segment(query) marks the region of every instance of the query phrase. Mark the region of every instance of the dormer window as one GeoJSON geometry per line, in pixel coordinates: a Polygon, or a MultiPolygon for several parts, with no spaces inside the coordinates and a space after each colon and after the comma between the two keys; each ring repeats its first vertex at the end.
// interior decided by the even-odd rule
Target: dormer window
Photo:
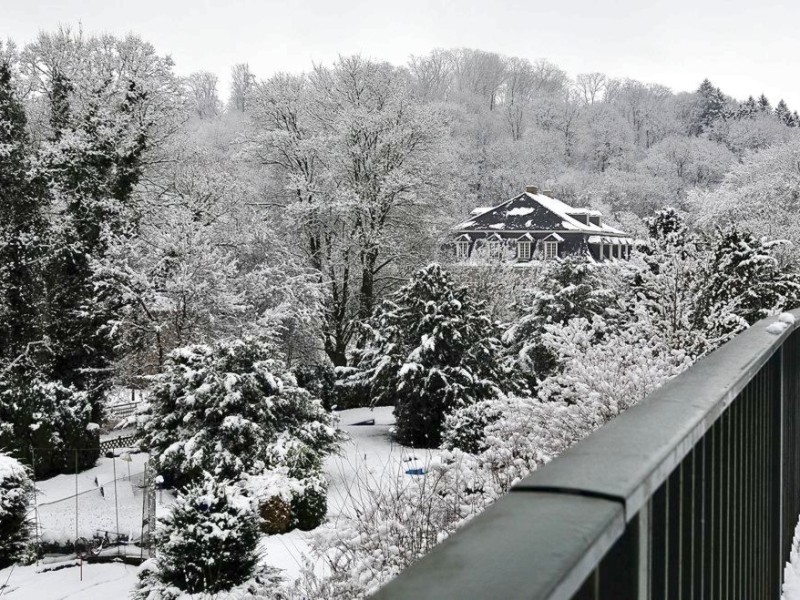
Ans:
{"type": "Polygon", "coordinates": [[[496,240],[490,240],[487,245],[489,256],[496,258],[501,255],[501,242],[496,240]]]}
{"type": "Polygon", "coordinates": [[[532,246],[531,241],[527,240],[522,241],[517,241],[517,259],[520,261],[529,261],[531,258],[531,250],[532,246]]]}
{"type": "Polygon", "coordinates": [[[455,246],[456,250],[456,257],[461,259],[465,259],[469,257],[469,241],[463,239],[457,241],[455,246]]]}
{"type": "Polygon", "coordinates": [[[557,258],[558,254],[558,241],[545,241],[543,246],[544,252],[544,256],[545,260],[551,260],[557,258]]]}

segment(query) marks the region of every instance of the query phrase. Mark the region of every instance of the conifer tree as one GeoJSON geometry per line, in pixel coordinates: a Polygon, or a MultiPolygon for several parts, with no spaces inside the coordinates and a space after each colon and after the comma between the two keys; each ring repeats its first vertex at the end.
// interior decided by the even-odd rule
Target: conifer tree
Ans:
{"type": "Polygon", "coordinates": [[[788,126],[792,126],[792,120],[793,120],[791,112],[783,99],[781,99],[777,105],[774,110],[775,115],[779,121],[788,126]]]}
{"type": "Polygon", "coordinates": [[[30,532],[28,518],[29,505],[33,489],[27,470],[19,462],[5,454],[0,453],[0,569],[7,567],[20,558],[27,544],[30,532]]]}
{"type": "Polygon", "coordinates": [[[39,263],[44,249],[47,227],[42,208],[41,190],[31,175],[30,147],[25,110],[16,96],[9,63],[0,62],[0,366],[13,361],[41,336],[42,275],[39,263]]]}
{"type": "Polygon", "coordinates": [[[767,97],[762,93],[759,98],[757,102],[759,111],[765,113],[769,113],[772,109],[771,104],[767,97]]]}
{"type": "Polygon", "coordinates": [[[260,537],[259,520],[246,498],[242,497],[240,490],[223,481],[219,482],[207,474],[201,480],[186,489],[178,498],[169,514],[162,519],[162,526],[156,530],[156,550],[155,569],[141,573],[139,588],[133,593],[136,598],[171,598],[179,596],[173,592],[174,588],[189,594],[205,594],[212,595],[227,592],[245,583],[255,575],[258,561],[257,547],[260,537]]]}
{"type": "Polygon", "coordinates": [[[691,133],[695,135],[702,133],[712,126],[714,122],[720,119],[724,119],[726,115],[726,101],[724,96],[720,89],[716,87],[706,78],[701,84],[697,91],[698,103],[698,112],[695,123],[693,123],[691,133]]]}
{"type": "Polygon", "coordinates": [[[417,271],[410,281],[379,307],[366,329],[363,348],[357,354],[358,373],[353,376],[353,383],[370,385],[373,404],[394,404],[397,427],[396,436],[401,443],[417,447],[434,447],[440,445],[443,420],[454,409],[499,395],[502,389],[514,386],[503,370],[499,329],[490,319],[482,303],[472,300],[466,288],[456,286],[449,275],[436,263],[417,271]]]}

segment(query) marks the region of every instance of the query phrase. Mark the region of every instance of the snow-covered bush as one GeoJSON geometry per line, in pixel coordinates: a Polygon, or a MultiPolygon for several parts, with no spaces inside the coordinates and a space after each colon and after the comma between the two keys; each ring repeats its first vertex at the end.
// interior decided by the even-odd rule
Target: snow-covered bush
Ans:
{"type": "Polygon", "coordinates": [[[134,594],[135,598],[165,600],[182,597],[182,593],[211,595],[230,591],[242,586],[255,588],[275,583],[270,579],[271,573],[260,573],[257,568],[259,558],[257,547],[260,535],[258,514],[254,513],[248,498],[238,488],[205,473],[202,480],[189,486],[179,495],[171,512],[161,519],[161,526],[156,529],[156,551],[155,564],[141,573],[139,585],[134,594]]]}
{"type": "Polygon", "coordinates": [[[38,479],[75,470],[75,449],[82,449],[78,454],[78,463],[81,468],[92,467],[99,456],[99,436],[97,427],[92,421],[93,407],[88,394],[55,382],[45,380],[37,376],[32,377],[19,370],[12,370],[0,375],[0,446],[32,467],[34,477],[38,479]],[[35,456],[30,453],[34,448],[35,456]]]}
{"type": "Polygon", "coordinates": [[[262,519],[261,528],[268,534],[284,533],[292,529],[310,530],[317,527],[323,522],[327,509],[327,481],[321,473],[312,474],[301,477],[292,476],[290,468],[282,466],[257,475],[244,475],[239,484],[243,488],[262,519]]]}
{"type": "Polygon", "coordinates": [[[244,474],[257,475],[269,469],[286,465],[292,477],[300,479],[318,474],[323,457],[335,449],[341,438],[335,427],[331,416],[309,392],[296,386],[295,378],[283,369],[269,344],[255,337],[229,342],[221,342],[211,346],[191,346],[174,351],[163,374],[156,376],[148,404],[138,418],[142,426],[144,446],[151,450],[168,484],[180,486],[197,479],[206,471],[219,478],[236,480],[244,474]]]}
{"type": "Polygon", "coordinates": [[[446,414],[462,406],[499,395],[503,387],[510,384],[507,375],[502,369],[502,349],[498,337],[500,331],[485,312],[483,304],[472,299],[466,288],[456,286],[449,275],[435,263],[415,272],[413,279],[379,307],[366,329],[364,347],[357,354],[356,363],[359,369],[352,379],[355,384],[369,384],[374,404],[393,402],[395,409],[397,439],[402,443],[416,447],[433,447],[440,445],[442,425],[446,414]]]}
{"type": "Polygon", "coordinates": [[[0,452],[0,569],[5,568],[19,559],[24,551],[29,538],[29,524],[27,518],[28,507],[33,489],[33,485],[30,479],[26,468],[14,459],[0,452]]]}
{"type": "Polygon", "coordinates": [[[519,315],[503,335],[503,341],[508,347],[508,354],[512,367],[520,372],[531,390],[536,390],[537,381],[553,373],[558,365],[558,356],[547,350],[541,338],[547,325],[562,324],[573,318],[579,317],[590,318],[595,315],[604,315],[608,320],[618,313],[619,296],[625,289],[627,270],[624,265],[595,264],[582,257],[573,257],[548,263],[528,284],[521,292],[516,305],[519,315]]]}
{"type": "Polygon", "coordinates": [[[448,453],[428,466],[426,476],[409,476],[399,472],[377,476],[361,471],[353,486],[348,490],[349,498],[343,505],[346,509],[335,524],[327,525],[316,531],[311,539],[312,555],[323,564],[322,568],[311,559],[305,566],[295,591],[303,598],[333,598],[347,600],[364,597],[393,578],[405,568],[423,556],[455,530],[459,524],[486,507],[483,496],[467,491],[468,478],[461,476],[468,468],[460,464],[460,460],[473,461],[473,457],[457,452],[448,453]]]}
{"type": "Polygon", "coordinates": [[[466,452],[476,454],[485,448],[484,444],[485,428],[490,424],[498,420],[502,414],[498,403],[494,398],[477,402],[457,409],[445,417],[442,435],[442,447],[451,450],[456,448],[466,452]]]}

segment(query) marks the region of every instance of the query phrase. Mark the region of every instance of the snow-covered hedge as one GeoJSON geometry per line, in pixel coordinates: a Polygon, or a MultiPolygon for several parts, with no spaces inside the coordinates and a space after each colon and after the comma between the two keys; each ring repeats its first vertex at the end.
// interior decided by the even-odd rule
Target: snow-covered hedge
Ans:
{"type": "Polygon", "coordinates": [[[20,558],[24,551],[29,538],[29,524],[27,520],[27,513],[32,491],[32,483],[29,477],[27,469],[16,460],[0,452],[0,569],[8,566],[20,558]]]}

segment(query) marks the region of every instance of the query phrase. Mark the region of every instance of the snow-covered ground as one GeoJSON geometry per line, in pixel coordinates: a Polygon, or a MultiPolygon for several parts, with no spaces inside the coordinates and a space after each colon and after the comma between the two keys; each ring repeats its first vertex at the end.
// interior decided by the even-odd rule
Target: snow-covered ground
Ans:
{"type": "MultiPolygon", "coordinates": [[[[329,482],[328,503],[328,520],[334,524],[351,501],[360,481],[367,478],[379,480],[391,476],[403,476],[408,469],[424,467],[437,452],[428,450],[411,450],[393,443],[389,431],[394,422],[391,406],[373,409],[353,409],[340,412],[340,428],[350,436],[339,455],[328,457],[324,468],[329,482]],[[376,422],[372,425],[354,425],[372,419],[376,422]]],[[[112,599],[124,598],[136,583],[136,567],[112,563],[100,565],[84,565],[84,576],[81,582],[77,565],[51,572],[52,564],[41,564],[0,570],[0,599],[5,600],[42,600],[76,598],[91,600],[95,598],[112,599]],[[7,579],[8,585],[3,595],[2,587],[7,579]]],[[[97,529],[116,531],[113,477],[114,461],[103,457],[94,468],[78,475],[78,529],[80,536],[91,538],[97,529]]],[[[43,540],[73,540],[75,536],[75,475],[61,475],[37,484],[41,535],[43,540]]],[[[147,454],[131,454],[131,480],[128,480],[128,463],[120,459],[116,460],[120,532],[139,538],[142,514],[142,494],[138,488],[147,458],[147,454]]],[[[308,549],[309,532],[295,531],[281,535],[265,536],[261,546],[265,562],[285,571],[284,575],[289,582],[297,577],[308,549]]],[[[165,492],[157,509],[162,514],[168,509],[173,497],[165,492]]],[[[76,565],[72,559],[60,564],[76,565]]]]}
{"type": "MultiPolygon", "coordinates": [[[[101,458],[95,467],[77,475],[77,503],[76,498],[76,475],[61,475],[37,483],[37,495],[39,534],[43,542],[57,542],[61,544],[75,540],[76,536],[91,539],[98,530],[113,532],[117,531],[117,513],[119,518],[119,531],[133,540],[140,536],[143,508],[143,495],[141,487],[148,455],[143,453],[129,453],[122,450],[116,450],[117,458],[101,458]],[[116,487],[114,474],[116,468],[116,487]],[[122,458],[130,458],[129,462],[122,458]]],[[[168,505],[174,498],[166,491],[161,499],[162,506],[168,505]]],[[[32,511],[31,518],[36,518],[32,511]]]]}

